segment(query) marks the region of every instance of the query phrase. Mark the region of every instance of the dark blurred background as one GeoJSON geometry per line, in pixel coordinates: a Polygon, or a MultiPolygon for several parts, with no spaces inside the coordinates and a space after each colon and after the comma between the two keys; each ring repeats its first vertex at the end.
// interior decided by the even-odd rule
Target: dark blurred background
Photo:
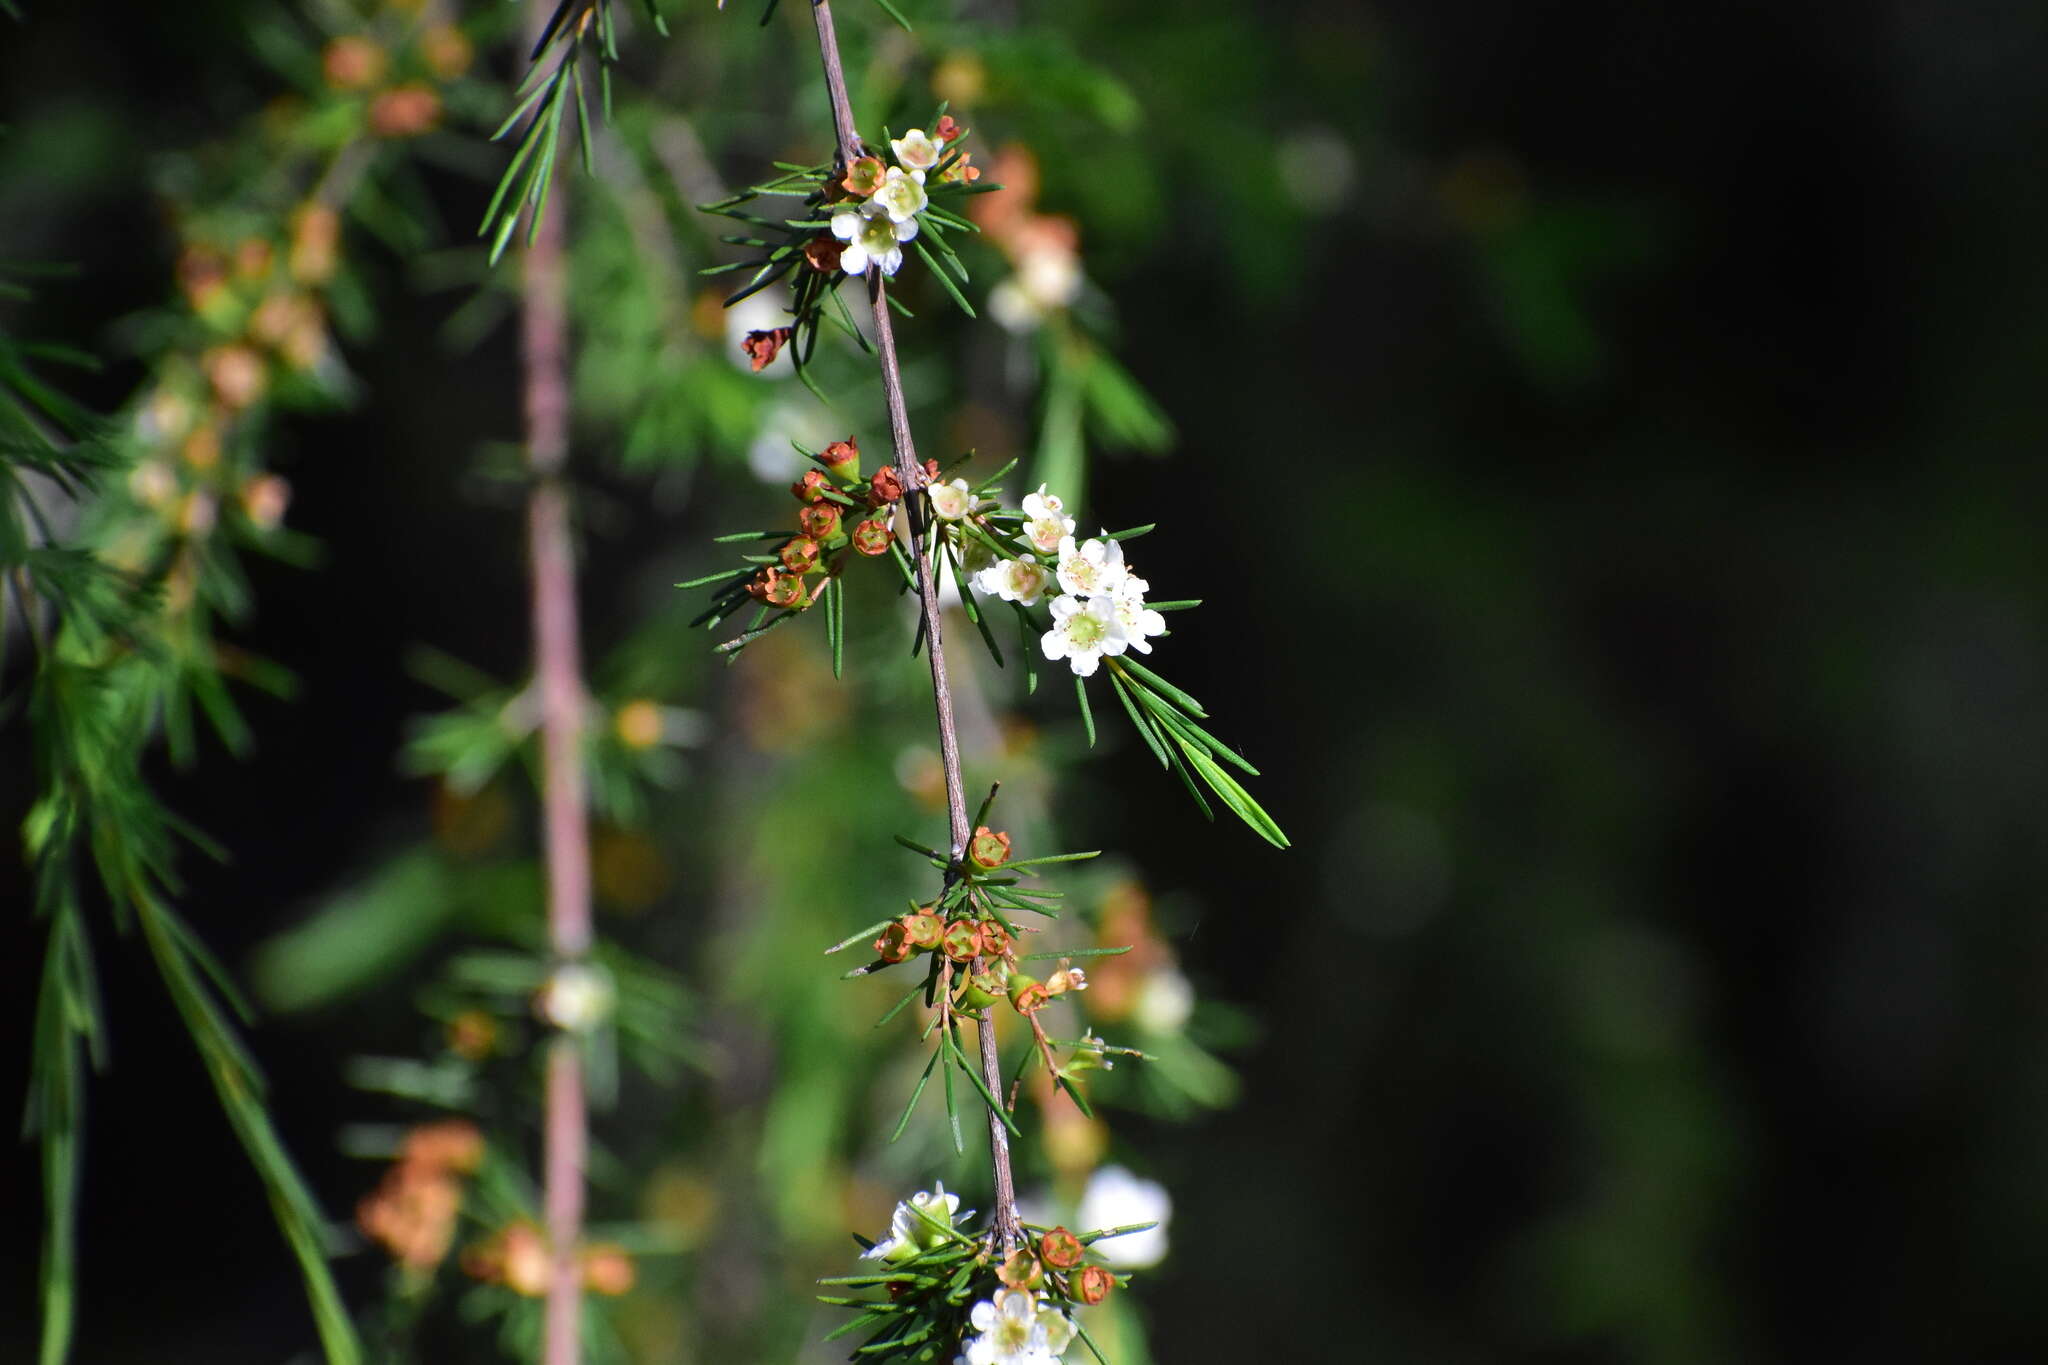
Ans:
{"type": "MultiPolygon", "coordinates": [[[[1181,429],[1171,459],[1098,462],[1092,498],[1113,524],[1159,520],[1147,571],[1208,600],[1173,649],[1173,669],[1266,775],[1259,792],[1296,841],[1283,856],[1233,828],[1192,839],[1186,805],[1133,750],[1093,761],[1090,840],[1132,853],[1158,895],[1200,906],[1175,932],[1190,977],[1260,1020],[1240,1105],[1192,1127],[1138,1130],[1175,1198],[1175,1256],[1143,1295],[1158,1360],[1425,1361],[2027,1360],[2048,1351],[2048,1086],[2044,814],[2048,814],[2048,461],[2048,10],[2023,4],[1224,4],[1146,12],[1055,6],[1143,104],[1140,153],[1166,159],[1172,201],[1114,214],[1115,189],[1048,167],[1044,200],[1080,213],[1123,326],[1119,355],[1181,429]]],[[[251,702],[260,751],[161,778],[175,805],[230,848],[227,866],[189,859],[190,915],[232,964],[343,872],[374,829],[421,819],[425,795],[391,766],[406,718],[434,703],[399,662],[422,639],[509,673],[526,648],[512,509],[479,499],[453,450],[515,436],[507,339],[453,358],[433,338],[453,299],[391,288],[355,410],[285,427],[295,524],[326,547],[317,572],[263,565],[248,644],[302,672],[296,700],[251,702]]],[[[281,1360],[310,1341],[293,1270],[155,986],[130,950],[104,952],[116,1065],[96,1091],[85,1194],[86,1360],[281,1360]]],[[[103,351],[115,321],[162,290],[172,250],[137,184],[155,151],[203,136],[252,105],[234,5],[33,7],[32,23],[0,29],[0,121],[78,120],[78,164],[26,164],[0,140],[0,246],[83,269],[29,314],[40,334],[103,351]]],[[[331,1209],[349,1208],[366,1179],[331,1143],[356,1102],[334,1079],[356,1038],[315,1018],[255,1029],[287,1138],[331,1209]]],[[[37,1168],[24,1145],[4,1187],[0,1342],[24,1354],[34,1310],[37,1168]]],[[[678,524],[630,509],[597,535],[586,596],[595,637],[623,629],[604,575],[654,544],[731,521],[703,499],[678,524]]],[[[41,933],[22,913],[7,928],[0,1095],[19,1095],[41,933]]],[[[19,720],[0,735],[0,810],[12,828],[27,796],[19,720]]],[[[79,387],[112,408],[137,378],[120,360],[79,387]]],[[[11,864],[0,895],[27,904],[11,864]]]]}

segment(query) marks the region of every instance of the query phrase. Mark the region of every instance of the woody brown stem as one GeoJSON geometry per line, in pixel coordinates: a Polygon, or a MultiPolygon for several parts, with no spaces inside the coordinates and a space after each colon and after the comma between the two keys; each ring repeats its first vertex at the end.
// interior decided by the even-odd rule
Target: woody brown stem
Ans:
{"type": "MultiPolygon", "coordinates": [[[[551,206],[523,259],[521,314],[525,437],[532,484],[528,505],[528,541],[537,698],[542,752],[542,798],[549,948],[557,966],[585,958],[592,938],[585,774],[581,755],[586,694],[581,672],[575,565],[568,492],[562,472],[569,446],[569,410],[567,284],[563,244],[564,185],[554,186],[551,206]]],[[[580,1360],[581,1252],[587,1131],[587,1098],[578,1040],[562,1032],[547,1045],[543,1120],[543,1202],[549,1254],[542,1365],[577,1365],[580,1360]]],[[[535,37],[552,9],[552,0],[538,0],[534,7],[535,37]]]]}
{"type": "MultiPolygon", "coordinates": [[[[897,473],[902,484],[926,648],[931,674],[950,824],[950,858],[956,873],[965,855],[970,833],[955,716],[945,661],[938,590],[925,550],[929,531],[923,502],[912,495],[927,482],[917,458],[904,395],[885,278],[877,268],[869,269],[867,283],[897,473]]],[[[861,156],[861,143],[854,123],[829,0],[813,0],[813,12],[833,117],[841,171],[861,156]]],[[[1006,1255],[1017,1243],[1020,1231],[1008,1134],[1001,1120],[991,1112],[989,1125],[995,1199],[992,1228],[1006,1255]]],[[[1001,1073],[991,1012],[983,1009],[978,1016],[982,1076],[990,1096],[1001,1096],[1001,1073]]]]}

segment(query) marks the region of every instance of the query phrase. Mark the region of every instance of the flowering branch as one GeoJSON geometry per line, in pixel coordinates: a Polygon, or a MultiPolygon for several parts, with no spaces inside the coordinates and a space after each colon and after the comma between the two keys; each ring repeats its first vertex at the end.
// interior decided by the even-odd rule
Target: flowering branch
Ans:
{"type": "MultiPolygon", "coordinates": [[[[548,938],[557,973],[580,965],[591,947],[590,864],[582,748],[586,694],[581,674],[574,552],[563,469],[568,447],[567,295],[561,214],[539,216],[523,263],[522,336],[525,434],[532,484],[528,507],[532,618],[541,737],[548,938]]],[[[580,1357],[581,1252],[588,1118],[579,1038],[564,1030],[548,1044],[544,1095],[543,1196],[549,1253],[543,1365],[576,1365],[580,1357]]]]}
{"type": "MultiPolygon", "coordinates": [[[[884,276],[879,263],[867,270],[870,304],[892,440],[895,470],[902,487],[923,633],[930,667],[949,817],[950,859],[949,881],[958,874],[971,835],[960,759],[957,729],[944,655],[941,613],[932,562],[925,555],[926,503],[906,495],[926,485],[926,472],[917,460],[904,394],[884,276]]],[[[862,148],[853,118],[829,0],[813,0],[813,13],[832,111],[841,170],[861,160],[862,148]]],[[[1007,1129],[1001,1117],[992,1111],[988,1118],[995,1198],[992,1224],[996,1239],[1007,1255],[1021,1235],[1007,1129]]],[[[990,1095],[1001,1095],[1002,1079],[992,1016],[987,1007],[978,1012],[979,1058],[983,1082],[990,1095]]]]}

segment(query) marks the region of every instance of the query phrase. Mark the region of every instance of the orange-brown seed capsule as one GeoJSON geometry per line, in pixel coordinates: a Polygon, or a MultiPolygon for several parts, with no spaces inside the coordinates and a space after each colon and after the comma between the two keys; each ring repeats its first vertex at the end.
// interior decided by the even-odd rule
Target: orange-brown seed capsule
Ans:
{"type": "Polygon", "coordinates": [[[799,525],[804,535],[816,541],[821,541],[829,538],[839,531],[841,516],[838,506],[828,503],[814,503],[804,507],[799,514],[799,525]]]}
{"type": "Polygon", "coordinates": [[[875,557],[887,554],[893,541],[893,533],[887,521],[880,518],[871,518],[857,523],[852,533],[852,542],[856,551],[865,556],[875,557]]]}
{"type": "Polygon", "coordinates": [[[947,924],[940,943],[940,950],[949,958],[957,962],[966,962],[980,954],[982,946],[981,926],[973,920],[959,919],[947,924]]]}
{"type": "Polygon", "coordinates": [[[1084,1304],[1097,1305],[1107,1298],[1116,1285],[1113,1273],[1105,1267],[1097,1265],[1088,1265],[1081,1268],[1071,1279],[1074,1297],[1084,1304]]]}
{"type": "Polygon", "coordinates": [[[986,825],[977,827],[968,847],[968,856],[973,863],[984,869],[995,869],[1008,860],[1011,852],[1011,839],[1007,832],[991,831],[986,825]]]}
{"type": "Polygon", "coordinates": [[[1062,1226],[1053,1229],[1042,1236],[1038,1243],[1040,1257],[1048,1267],[1060,1270],[1070,1269],[1083,1261],[1084,1247],[1075,1235],[1062,1226]]]}

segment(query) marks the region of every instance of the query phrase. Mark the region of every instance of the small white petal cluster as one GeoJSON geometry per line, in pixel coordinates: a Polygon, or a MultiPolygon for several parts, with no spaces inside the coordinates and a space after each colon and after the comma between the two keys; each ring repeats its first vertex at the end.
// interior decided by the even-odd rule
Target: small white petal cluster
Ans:
{"type": "Polygon", "coordinates": [[[1075,1336],[1074,1322],[1028,1289],[998,1289],[992,1298],[975,1304],[969,1319],[977,1334],[964,1340],[954,1365],[1051,1365],[1060,1359],[1075,1336]]]}
{"type": "Polygon", "coordinates": [[[936,1182],[932,1191],[915,1193],[896,1206],[888,1235],[862,1254],[862,1259],[900,1262],[939,1245],[946,1238],[943,1230],[952,1228],[959,1206],[959,1195],[945,1191],[942,1182],[936,1182]]]}

